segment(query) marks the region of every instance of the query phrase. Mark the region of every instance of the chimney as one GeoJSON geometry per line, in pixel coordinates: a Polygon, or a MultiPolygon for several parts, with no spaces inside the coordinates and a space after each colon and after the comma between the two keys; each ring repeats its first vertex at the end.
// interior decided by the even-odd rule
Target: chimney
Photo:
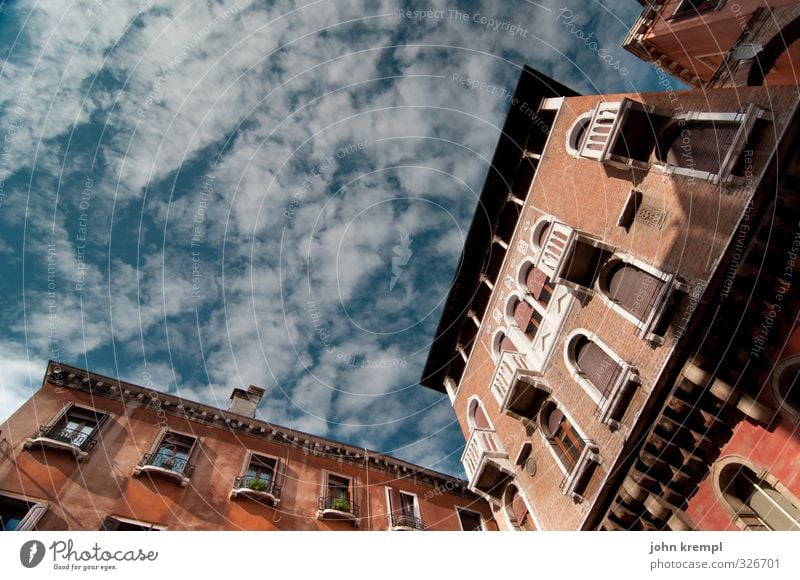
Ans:
{"type": "Polygon", "coordinates": [[[256,411],[265,391],[263,388],[250,385],[246,391],[244,389],[234,388],[231,395],[228,411],[234,413],[252,418],[255,417],[256,411]]]}

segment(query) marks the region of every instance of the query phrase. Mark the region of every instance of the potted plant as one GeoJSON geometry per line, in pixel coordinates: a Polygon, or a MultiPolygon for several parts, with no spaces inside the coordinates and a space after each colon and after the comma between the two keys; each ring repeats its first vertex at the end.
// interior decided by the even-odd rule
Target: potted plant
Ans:
{"type": "Polygon", "coordinates": [[[255,478],[251,478],[246,481],[246,487],[252,490],[261,492],[266,490],[268,486],[267,482],[261,479],[255,478]]]}
{"type": "Polygon", "coordinates": [[[347,498],[343,497],[334,497],[331,503],[331,507],[336,510],[346,512],[350,512],[350,504],[347,498]]]}

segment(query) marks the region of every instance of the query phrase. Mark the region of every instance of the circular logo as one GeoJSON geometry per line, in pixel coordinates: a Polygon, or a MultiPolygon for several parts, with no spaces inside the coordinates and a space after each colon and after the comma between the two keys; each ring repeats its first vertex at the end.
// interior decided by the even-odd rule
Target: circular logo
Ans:
{"type": "Polygon", "coordinates": [[[23,566],[27,568],[33,568],[40,564],[44,557],[46,549],[43,543],[37,540],[30,540],[23,544],[20,550],[20,560],[23,566]]]}

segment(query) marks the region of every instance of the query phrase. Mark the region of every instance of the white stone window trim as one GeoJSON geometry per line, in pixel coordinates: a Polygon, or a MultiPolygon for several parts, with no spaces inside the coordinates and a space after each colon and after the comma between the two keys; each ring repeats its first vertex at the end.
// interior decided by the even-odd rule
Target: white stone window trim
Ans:
{"type": "MultiPolygon", "coordinates": [[[[384,486],[387,510],[388,530],[402,530],[411,529],[406,526],[398,525],[394,525],[392,518],[393,513],[392,508],[390,493],[391,486],[384,486]]],[[[421,522],[422,522],[419,497],[416,493],[398,488],[393,488],[398,491],[398,494],[404,494],[413,497],[413,505],[414,517],[421,522]]]]}
{"type": "Polygon", "coordinates": [[[456,513],[456,518],[459,525],[460,531],[465,531],[463,525],[461,521],[460,512],[468,512],[472,514],[477,515],[479,519],[481,527],[481,531],[486,531],[487,529],[485,519],[482,513],[476,510],[467,507],[455,505],[454,509],[456,513]]]}
{"type": "Polygon", "coordinates": [[[635,366],[627,362],[594,333],[584,328],[575,328],[565,337],[563,352],[563,361],[571,377],[593,401],[598,406],[598,420],[615,430],[620,428],[620,423],[611,418],[624,389],[630,381],[641,385],[641,379],[635,366]],[[579,336],[583,336],[594,343],[599,347],[620,366],[622,370],[609,396],[604,398],[602,394],[585,376],[578,368],[577,362],[574,358],[571,346],[574,340],[579,336]]]}
{"type": "Polygon", "coordinates": [[[567,131],[565,137],[565,149],[572,157],[577,159],[580,158],[580,152],[576,145],[576,141],[581,125],[585,125],[584,131],[588,131],[593,115],[593,110],[589,110],[579,115],[567,131]]]}
{"type": "Polygon", "coordinates": [[[668,304],[670,296],[677,290],[687,290],[687,286],[677,280],[675,274],[665,272],[632,255],[617,252],[601,268],[600,274],[595,282],[595,294],[599,296],[602,302],[615,312],[634,325],[638,330],[639,337],[651,343],[659,344],[663,343],[663,338],[655,335],[652,331],[663,314],[668,304]],[[657,299],[656,305],[651,311],[647,318],[643,320],[628,311],[610,297],[605,291],[601,283],[604,278],[604,272],[611,268],[618,261],[638,268],[664,283],[662,290],[657,299]]]}
{"type": "Polygon", "coordinates": [[[532,507],[532,503],[515,477],[505,488],[501,503],[502,507],[501,510],[505,518],[508,530],[519,531],[519,527],[513,524],[510,513],[513,509],[508,500],[512,486],[516,489],[517,493],[522,499],[525,504],[527,511],[533,522],[537,531],[544,531],[536,514],[532,507]]]}
{"type": "Polygon", "coordinates": [[[538,241],[542,231],[549,223],[551,227],[555,220],[555,218],[548,214],[544,214],[536,219],[531,229],[530,239],[531,247],[535,250],[533,258],[537,258],[543,248],[538,241]]]}
{"type": "Polygon", "coordinates": [[[481,399],[478,395],[473,394],[468,399],[466,403],[467,415],[467,422],[470,434],[477,429],[484,429],[476,427],[474,418],[471,412],[472,402],[476,401],[478,406],[483,412],[489,426],[487,429],[491,431],[496,431],[492,421],[486,410],[486,408],[481,399]]]}

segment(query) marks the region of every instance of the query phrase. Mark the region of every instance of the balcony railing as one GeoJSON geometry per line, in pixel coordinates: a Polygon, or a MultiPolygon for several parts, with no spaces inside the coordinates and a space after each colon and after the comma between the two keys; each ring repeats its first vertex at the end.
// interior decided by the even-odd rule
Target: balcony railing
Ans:
{"type": "Polygon", "coordinates": [[[177,475],[183,479],[189,480],[194,470],[194,466],[188,460],[188,458],[181,458],[173,455],[162,453],[146,453],[139,464],[140,470],[148,470],[148,468],[153,468],[177,475]]]}
{"type": "Polygon", "coordinates": [[[550,392],[547,387],[536,382],[535,378],[540,377],[541,373],[528,369],[525,356],[520,353],[505,350],[501,355],[491,383],[491,391],[500,406],[501,412],[510,414],[529,419],[534,419],[540,405],[550,392]]]}
{"type": "Polygon", "coordinates": [[[587,478],[589,470],[602,462],[597,445],[591,439],[584,439],[581,453],[574,467],[563,478],[559,486],[562,493],[572,498],[577,503],[584,501],[583,493],[588,482],[587,478]]]}
{"type": "Polygon", "coordinates": [[[617,136],[620,124],[620,113],[623,108],[623,101],[607,103],[603,102],[598,103],[589,124],[587,136],[579,153],[582,157],[604,162],[617,136]]]}
{"type": "Polygon", "coordinates": [[[423,531],[427,529],[422,519],[412,516],[404,514],[390,514],[391,524],[391,528],[395,530],[414,530],[423,531]]]}
{"type": "Polygon", "coordinates": [[[513,467],[508,459],[508,455],[494,430],[476,428],[472,431],[461,459],[467,475],[470,489],[497,498],[501,493],[504,482],[515,474],[513,467]]]}
{"type": "Polygon", "coordinates": [[[238,494],[249,494],[268,497],[275,501],[280,500],[281,486],[276,482],[275,478],[263,475],[258,476],[246,475],[239,475],[234,481],[232,497],[234,497],[238,494]]]}
{"type": "Polygon", "coordinates": [[[545,273],[551,280],[556,281],[560,275],[564,264],[570,255],[575,239],[575,232],[572,228],[561,222],[554,221],[549,229],[546,239],[544,241],[537,265],[538,269],[545,273]]]}
{"type": "Polygon", "coordinates": [[[341,518],[355,518],[359,517],[359,506],[347,497],[337,496],[324,496],[319,498],[318,503],[318,510],[322,517],[341,518]]]}
{"type": "Polygon", "coordinates": [[[88,452],[97,443],[94,437],[95,429],[87,433],[80,430],[71,429],[57,425],[40,427],[38,438],[44,438],[70,445],[84,452],[88,452]]]}

